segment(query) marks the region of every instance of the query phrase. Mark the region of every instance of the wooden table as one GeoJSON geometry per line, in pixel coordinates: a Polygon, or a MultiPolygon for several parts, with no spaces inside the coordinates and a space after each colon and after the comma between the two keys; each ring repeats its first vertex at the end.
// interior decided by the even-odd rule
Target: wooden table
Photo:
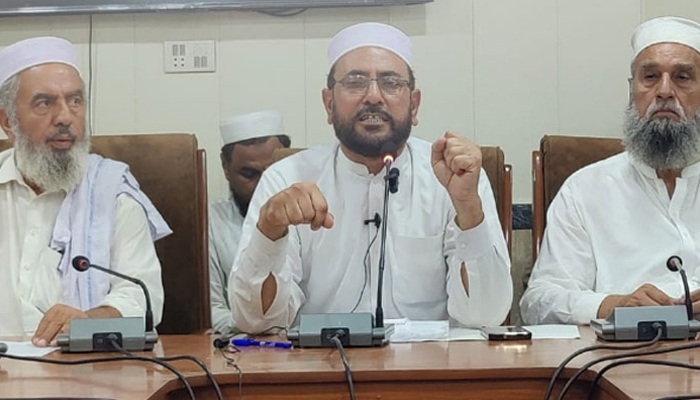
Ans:
{"type": "MultiPolygon", "coordinates": [[[[553,371],[563,358],[578,349],[596,343],[595,337],[589,328],[581,327],[581,340],[540,340],[529,342],[438,342],[407,344],[391,344],[382,348],[346,349],[353,371],[357,398],[377,400],[410,399],[541,399],[553,371]]],[[[178,380],[163,367],[130,361],[69,367],[0,359],[0,398],[45,397],[95,397],[130,400],[161,399],[185,399],[187,395],[178,380]]],[[[332,349],[303,349],[245,348],[235,357],[243,373],[243,398],[247,400],[270,399],[300,400],[331,399],[349,399],[342,361],[337,351],[332,349]]],[[[673,394],[700,392],[700,372],[662,367],[633,365],[621,367],[609,372],[599,386],[597,399],[652,399],[673,394]]],[[[227,399],[238,399],[238,374],[212,345],[212,337],[205,335],[162,336],[154,351],[158,356],[188,354],[201,358],[213,371],[227,399]]],[[[190,362],[179,361],[172,363],[182,370],[194,387],[198,399],[215,399],[215,395],[202,371],[190,362]]],[[[700,349],[656,356],[655,358],[693,363],[700,349]]],[[[586,373],[567,399],[584,398],[594,373],[586,373]]],[[[571,372],[587,361],[613,352],[597,351],[576,359],[563,376],[570,376],[571,372]]],[[[103,356],[107,354],[80,355],[55,353],[46,357],[65,360],[103,356]]],[[[680,344],[685,342],[670,342],[663,346],[680,344]]]]}

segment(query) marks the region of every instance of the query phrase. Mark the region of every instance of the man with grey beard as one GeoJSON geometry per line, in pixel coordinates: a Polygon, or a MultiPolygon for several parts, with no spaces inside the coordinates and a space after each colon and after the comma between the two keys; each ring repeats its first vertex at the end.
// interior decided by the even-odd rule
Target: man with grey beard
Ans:
{"type": "Polygon", "coordinates": [[[138,186],[125,164],[88,154],[90,144],[86,129],[86,102],[83,82],[79,74],[73,45],[62,38],[42,37],[23,40],[0,50],[0,126],[13,143],[13,148],[0,153],[0,275],[0,291],[3,295],[3,304],[0,308],[0,335],[32,335],[32,342],[38,346],[55,345],[56,334],[69,328],[71,319],[83,318],[143,317],[146,307],[144,295],[138,286],[93,270],[81,273],[71,268],[71,260],[78,255],[87,256],[94,263],[143,280],[150,290],[156,324],[160,321],[164,297],[158,260],[153,241],[170,233],[170,229],[138,186]]]}
{"type": "Polygon", "coordinates": [[[467,326],[498,325],[507,317],[512,297],[509,259],[489,182],[481,166],[481,153],[477,145],[450,131],[432,143],[410,137],[411,127],[415,125],[422,92],[415,88],[410,39],[398,29],[384,24],[364,23],[345,28],[332,39],[328,51],[330,70],[322,96],[328,123],[333,125],[338,143],[312,147],[272,165],[264,173],[250,203],[229,282],[229,293],[234,326],[246,332],[261,332],[276,326],[291,326],[298,313],[369,312],[375,310],[380,252],[378,233],[382,224],[387,224],[386,259],[383,307],[387,318],[442,320],[451,318],[467,326]],[[391,153],[400,172],[399,192],[391,195],[387,221],[379,219],[383,208],[385,153],[391,153]]]}
{"type": "Polygon", "coordinates": [[[624,137],[625,152],[579,170],[566,181],[549,207],[545,237],[527,289],[520,304],[524,320],[529,324],[548,323],[588,324],[591,319],[606,317],[617,307],[684,304],[683,287],[679,275],[664,267],[671,254],[680,256],[688,273],[694,310],[700,314],[700,229],[700,109],[700,24],[683,18],[663,17],[644,22],[636,29],[632,38],[634,57],[631,65],[630,102],[625,114],[624,137]]]}

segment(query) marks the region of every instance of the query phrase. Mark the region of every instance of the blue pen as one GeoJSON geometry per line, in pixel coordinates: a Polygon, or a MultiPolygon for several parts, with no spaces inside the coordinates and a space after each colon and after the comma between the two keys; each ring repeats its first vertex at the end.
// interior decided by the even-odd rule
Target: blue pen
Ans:
{"type": "Polygon", "coordinates": [[[252,346],[265,347],[284,348],[288,349],[292,347],[292,344],[288,342],[259,341],[250,339],[232,339],[231,344],[235,346],[252,346]]]}

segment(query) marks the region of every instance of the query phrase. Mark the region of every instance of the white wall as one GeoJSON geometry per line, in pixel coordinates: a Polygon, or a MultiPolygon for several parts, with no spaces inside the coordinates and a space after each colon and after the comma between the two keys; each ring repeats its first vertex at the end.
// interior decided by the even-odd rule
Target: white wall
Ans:
{"type": "MultiPolygon", "coordinates": [[[[409,33],[414,43],[416,77],[424,97],[414,135],[432,140],[448,129],[459,131],[482,145],[500,145],[514,168],[514,202],[530,202],[530,155],[544,133],[578,134],[596,136],[620,136],[621,115],[626,104],[630,57],[629,36],[638,22],[660,15],[678,15],[700,20],[700,1],[694,0],[438,0],[425,6],[361,8],[309,10],[295,17],[276,17],[250,12],[102,15],[93,17],[93,110],[95,133],[193,132],[209,155],[209,185],[211,198],[225,196],[228,190],[217,160],[221,142],[217,124],[222,117],[269,108],[281,109],[294,146],[307,146],[333,140],[333,131],[326,123],[320,96],[328,68],[325,53],[330,38],[343,27],[356,22],[375,21],[391,23],[409,33]],[[163,71],[163,41],[193,40],[212,39],[217,41],[217,73],[164,75],[163,71]]],[[[37,34],[64,36],[79,46],[84,72],[88,69],[89,16],[0,18],[0,47],[37,34]]]]}

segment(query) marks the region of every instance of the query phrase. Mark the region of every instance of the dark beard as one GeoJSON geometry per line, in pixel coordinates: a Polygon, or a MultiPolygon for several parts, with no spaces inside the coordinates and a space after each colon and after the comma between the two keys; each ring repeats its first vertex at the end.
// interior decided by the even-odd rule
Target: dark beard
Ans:
{"type": "Polygon", "coordinates": [[[410,115],[410,108],[406,118],[398,122],[380,105],[371,104],[363,106],[351,119],[344,120],[337,115],[335,108],[333,111],[333,124],[336,136],[339,139],[340,143],[353,152],[366,157],[381,157],[383,152],[383,145],[389,141],[393,142],[397,148],[401,148],[409,138],[412,126],[410,115]],[[379,137],[366,137],[355,131],[354,127],[355,123],[359,121],[360,115],[365,113],[373,113],[381,115],[386,119],[389,125],[390,129],[388,133],[379,137]]]}
{"type": "Polygon", "coordinates": [[[643,118],[639,116],[634,105],[630,105],[625,113],[624,136],[623,142],[626,149],[632,157],[657,170],[682,169],[700,160],[700,113],[687,120],[675,121],[667,118],[657,119],[643,118]]]}
{"type": "Polygon", "coordinates": [[[234,188],[230,188],[233,199],[238,208],[239,212],[243,218],[245,218],[248,210],[249,204],[250,203],[245,201],[232,189],[234,188]]]}

